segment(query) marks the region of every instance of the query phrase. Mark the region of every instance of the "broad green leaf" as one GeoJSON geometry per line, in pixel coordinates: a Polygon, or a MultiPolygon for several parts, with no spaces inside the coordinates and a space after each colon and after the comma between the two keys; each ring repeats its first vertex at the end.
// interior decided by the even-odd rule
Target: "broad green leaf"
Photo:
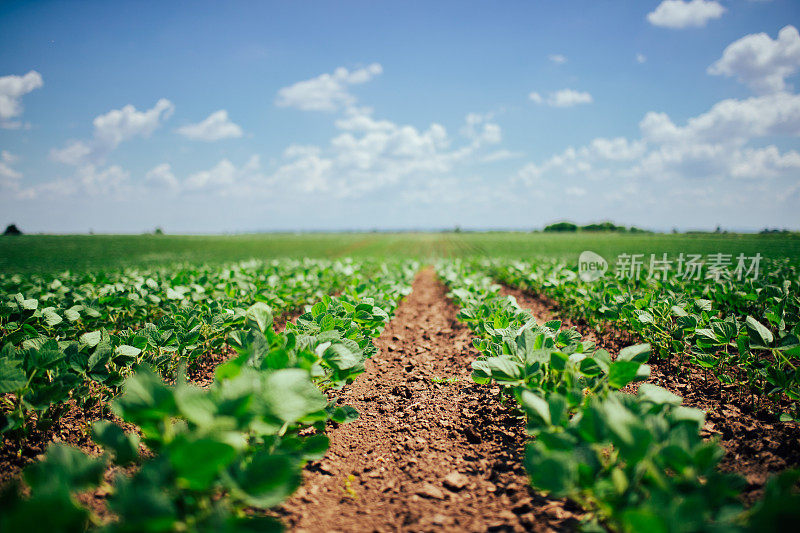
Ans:
{"type": "Polygon", "coordinates": [[[306,416],[326,408],[327,399],[311,381],[307,371],[299,369],[286,369],[273,372],[266,377],[264,396],[273,414],[285,422],[291,423],[299,420],[306,416]]]}
{"type": "Polygon", "coordinates": [[[617,360],[610,366],[608,378],[609,385],[614,388],[619,389],[636,380],[641,363],[633,361],[623,360],[617,360]]]}
{"type": "Polygon", "coordinates": [[[79,339],[80,343],[85,345],[89,347],[93,347],[97,346],[100,342],[102,335],[101,331],[93,331],[82,334],[79,339]]]}
{"type": "Polygon", "coordinates": [[[263,509],[271,507],[281,502],[298,488],[302,479],[298,460],[288,455],[271,454],[266,450],[262,450],[255,453],[249,462],[236,465],[224,474],[224,484],[233,496],[252,506],[263,509]]]}
{"type": "Polygon", "coordinates": [[[762,346],[770,346],[774,339],[772,332],[766,327],[751,316],[747,316],[745,321],[748,328],[754,335],[751,335],[751,340],[755,334],[756,340],[759,340],[762,346]]]}
{"type": "Polygon", "coordinates": [[[263,302],[257,302],[248,308],[246,314],[246,318],[249,324],[258,328],[263,333],[273,324],[273,315],[272,308],[263,302]]]}
{"type": "Polygon", "coordinates": [[[616,361],[632,361],[642,363],[646,363],[649,358],[651,350],[651,347],[649,343],[640,344],[629,346],[622,349],[617,357],[616,361]]]}
{"type": "Polygon", "coordinates": [[[659,405],[667,404],[672,405],[680,405],[682,402],[682,398],[659,386],[649,383],[644,383],[639,386],[638,393],[639,398],[643,401],[647,401],[659,405]]]}
{"type": "MultiPolygon", "coordinates": [[[[19,361],[13,360],[4,357],[0,359],[0,394],[15,392],[26,386],[28,380],[24,371],[19,366],[19,361]]],[[[3,354],[8,353],[4,349],[3,354]]]]}
{"type": "Polygon", "coordinates": [[[135,432],[125,433],[123,429],[117,425],[106,420],[101,420],[94,423],[92,429],[92,436],[94,441],[101,446],[114,453],[116,464],[123,465],[133,461],[137,459],[139,455],[139,437],[135,432]]]}
{"type": "Polygon", "coordinates": [[[539,418],[548,427],[551,423],[551,417],[550,406],[546,400],[528,390],[523,390],[521,397],[522,407],[539,418]]]}
{"type": "Polygon", "coordinates": [[[204,438],[194,441],[177,441],[171,445],[169,458],[177,473],[179,483],[185,484],[186,488],[197,490],[207,490],[218,474],[236,458],[236,451],[231,445],[208,438],[204,438]]]}
{"type": "Polygon", "coordinates": [[[42,310],[42,317],[47,325],[50,327],[60,324],[63,320],[61,316],[57,314],[54,308],[47,308],[42,310]]]}

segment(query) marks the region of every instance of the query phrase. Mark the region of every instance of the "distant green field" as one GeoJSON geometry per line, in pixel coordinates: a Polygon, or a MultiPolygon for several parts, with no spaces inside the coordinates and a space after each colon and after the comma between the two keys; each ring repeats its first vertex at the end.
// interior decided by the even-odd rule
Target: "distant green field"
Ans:
{"type": "Polygon", "coordinates": [[[575,234],[487,232],[483,233],[426,233],[264,234],[197,236],[159,235],[26,235],[14,237],[0,237],[0,272],[13,272],[76,270],[98,270],[127,266],[138,266],[179,262],[218,263],[256,258],[301,257],[415,257],[423,259],[458,256],[515,257],[521,258],[542,257],[576,258],[583,250],[592,250],[612,261],[620,253],[662,254],[695,253],[761,254],[766,257],[787,257],[800,262],[800,235],[682,234],[647,234],[579,233],[575,234]]]}

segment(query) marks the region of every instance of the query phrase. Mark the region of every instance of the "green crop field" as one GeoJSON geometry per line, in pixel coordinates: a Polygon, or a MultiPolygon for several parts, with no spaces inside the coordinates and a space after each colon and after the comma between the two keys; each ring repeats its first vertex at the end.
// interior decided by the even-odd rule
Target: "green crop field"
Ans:
{"type": "MultiPolygon", "coordinates": [[[[39,527],[45,506],[62,510],[46,516],[53,530],[166,531],[209,530],[244,531],[279,528],[275,506],[292,505],[305,468],[321,460],[336,472],[354,472],[353,462],[336,447],[337,438],[351,441],[362,458],[376,428],[401,425],[379,443],[388,445],[378,476],[393,476],[427,460],[421,435],[411,442],[402,435],[419,431],[457,461],[470,461],[470,449],[458,449],[458,434],[477,444],[476,428],[498,424],[527,440],[524,457],[505,454],[503,471],[525,471],[531,487],[553,498],[568,498],[584,526],[612,531],[759,530],[796,516],[798,496],[791,489],[800,477],[792,443],[800,436],[800,239],[795,235],[556,233],[476,233],[264,234],[224,236],[108,235],[3,237],[0,241],[0,432],[2,436],[0,526],[6,532],[39,527]],[[395,403],[402,422],[381,406],[377,420],[361,424],[355,404],[375,418],[374,406],[350,389],[358,379],[371,379],[395,403]],[[494,400],[466,382],[496,389],[516,414],[502,422],[474,404],[494,400]],[[583,250],[605,257],[611,274],[591,279],[577,264],[583,250]],[[466,355],[435,325],[439,319],[472,340],[466,363],[440,364],[466,355]],[[456,421],[442,422],[440,410],[454,401],[446,392],[459,391],[456,421]],[[724,450],[737,450],[738,463],[731,465],[724,450]],[[77,495],[90,493],[96,504],[87,506],[77,495]],[[636,255],[637,265],[616,260],[636,255]],[[121,470],[109,485],[104,475],[121,470]],[[406,345],[395,344],[412,331],[406,345]]],[[[373,463],[342,478],[343,488],[324,488],[330,477],[308,479],[309,489],[332,494],[314,513],[281,511],[290,525],[322,511],[341,517],[339,489],[353,502],[373,489],[373,463]]],[[[434,478],[421,492],[399,493],[397,498],[445,498],[434,478]]],[[[469,482],[456,470],[442,486],[455,495],[469,482]]],[[[478,481],[491,474],[478,468],[464,470],[478,481]]],[[[574,509],[559,519],[578,527],[574,509]]],[[[493,495],[476,488],[474,495],[496,503],[493,495]]],[[[550,520],[532,510],[527,521],[550,520]]]]}
{"type": "Polygon", "coordinates": [[[366,257],[386,258],[487,257],[576,259],[583,250],[591,250],[609,259],[621,253],[663,254],[698,253],[761,254],[766,257],[800,259],[800,235],[704,234],[642,234],[588,233],[566,234],[505,232],[470,233],[262,234],[205,236],[151,235],[26,235],[0,238],[0,272],[19,272],[71,270],[94,270],[124,266],[149,266],[178,262],[211,263],[217,264],[248,259],[366,257]]]}

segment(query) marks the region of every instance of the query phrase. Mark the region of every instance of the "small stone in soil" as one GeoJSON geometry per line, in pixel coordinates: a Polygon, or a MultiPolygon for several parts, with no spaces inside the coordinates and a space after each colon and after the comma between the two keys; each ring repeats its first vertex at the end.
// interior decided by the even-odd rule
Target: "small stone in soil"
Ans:
{"type": "Polygon", "coordinates": [[[458,472],[454,471],[447,475],[444,480],[444,486],[449,489],[453,491],[459,491],[465,487],[469,482],[468,478],[464,475],[458,472]]]}
{"type": "Polygon", "coordinates": [[[442,490],[429,483],[425,482],[415,493],[426,498],[440,499],[444,499],[444,494],[442,490]]]}

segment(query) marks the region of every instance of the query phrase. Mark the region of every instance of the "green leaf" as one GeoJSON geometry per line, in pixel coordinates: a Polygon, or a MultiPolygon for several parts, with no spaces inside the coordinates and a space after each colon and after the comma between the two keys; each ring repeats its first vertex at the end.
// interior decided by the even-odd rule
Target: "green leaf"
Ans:
{"type": "Polygon", "coordinates": [[[211,398],[208,391],[191,385],[181,385],[176,388],[174,396],[176,405],[179,410],[188,420],[201,427],[210,426],[214,421],[214,417],[217,412],[217,405],[211,398]]]}
{"type": "Polygon", "coordinates": [[[623,531],[628,532],[667,533],[671,530],[664,519],[648,509],[632,509],[623,511],[622,518],[624,526],[623,531]]]}
{"type": "Polygon", "coordinates": [[[649,383],[642,383],[638,390],[638,395],[640,399],[658,405],[680,405],[682,402],[682,398],[659,386],[649,383]]]}
{"type": "Polygon", "coordinates": [[[640,344],[629,346],[622,349],[616,359],[618,361],[632,361],[642,363],[646,363],[650,357],[651,347],[649,343],[640,344]]]}
{"type": "Polygon", "coordinates": [[[344,370],[354,368],[361,364],[361,358],[358,354],[354,352],[346,345],[342,343],[336,343],[329,346],[323,353],[322,358],[329,366],[338,370],[344,370]]]}
{"type": "Polygon", "coordinates": [[[253,327],[255,327],[263,333],[273,324],[273,312],[271,307],[262,302],[257,302],[248,308],[246,314],[246,321],[253,327]]]}
{"type": "Polygon", "coordinates": [[[123,344],[118,346],[115,350],[115,354],[126,357],[133,358],[137,357],[142,351],[141,349],[131,346],[123,344]]]}
{"type": "Polygon", "coordinates": [[[4,357],[8,350],[4,349],[3,354],[4,358],[0,358],[0,394],[15,392],[25,387],[28,381],[25,372],[19,366],[19,361],[8,359],[4,357]]]}
{"type": "Polygon", "coordinates": [[[571,454],[563,452],[547,452],[535,443],[529,443],[526,448],[526,453],[524,463],[533,485],[538,488],[549,492],[558,497],[565,496],[571,492],[576,477],[576,466],[571,454]]]}
{"type": "Polygon", "coordinates": [[[614,388],[619,389],[636,380],[639,369],[641,365],[639,362],[624,360],[617,360],[610,366],[608,380],[610,386],[614,388]]]}
{"type": "Polygon", "coordinates": [[[52,327],[59,324],[63,321],[62,317],[57,314],[53,308],[47,308],[42,311],[42,317],[47,325],[47,326],[52,327]]]}
{"type": "Polygon", "coordinates": [[[313,318],[316,318],[327,310],[327,307],[324,302],[317,302],[317,303],[313,305],[311,311],[313,318]]]}
{"type": "Polygon", "coordinates": [[[359,417],[359,413],[356,409],[348,405],[336,407],[331,415],[331,419],[336,422],[341,424],[350,422],[355,420],[359,417]]]}
{"type": "Polygon", "coordinates": [[[589,377],[593,377],[599,375],[603,372],[601,367],[596,360],[591,357],[587,357],[580,361],[579,371],[585,376],[589,377]]]}
{"type": "Polygon", "coordinates": [[[171,445],[169,458],[174,467],[179,478],[179,483],[185,484],[186,488],[197,490],[207,490],[218,474],[236,458],[236,451],[231,445],[208,438],[193,441],[178,440],[171,445]]]}
{"type": "Polygon", "coordinates": [[[39,303],[37,299],[23,299],[19,294],[17,298],[17,303],[21,310],[30,311],[35,311],[38,307],[38,303],[39,303]]]}
{"type": "Polygon", "coordinates": [[[89,347],[93,347],[97,346],[100,342],[102,337],[102,333],[98,329],[98,331],[87,332],[80,336],[79,341],[80,343],[89,347]]]}
{"type": "Polygon", "coordinates": [[[272,373],[265,378],[265,385],[264,398],[267,402],[273,414],[285,422],[290,423],[295,422],[308,415],[324,409],[327,404],[326,398],[311,381],[307,371],[300,369],[283,369],[272,373]]]}
{"type": "Polygon", "coordinates": [[[522,370],[521,366],[505,357],[490,357],[484,361],[488,367],[491,373],[491,375],[498,383],[509,383],[519,381],[522,377],[522,370]]]}
{"type": "Polygon", "coordinates": [[[266,449],[256,452],[249,463],[236,465],[224,474],[224,484],[230,491],[233,496],[249,505],[264,509],[271,507],[281,502],[300,486],[301,478],[301,472],[298,460],[288,455],[271,454],[266,449]]]}
{"type": "Polygon", "coordinates": [[[546,400],[526,389],[522,391],[521,398],[522,407],[543,422],[545,426],[549,426],[551,423],[551,415],[550,406],[546,400]]]}
{"type": "Polygon", "coordinates": [[[101,420],[94,423],[92,429],[93,440],[101,446],[114,453],[116,464],[123,465],[136,460],[139,455],[139,437],[135,432],[125,433],[123,429],[117,425],[107,420],[101,420]]]}
{"type": "Polygon", "coordinates": [[[44,459],[26,468],[24,472],[24,478],[34,492],[43,491],[53,491],[65,488],[71,491],[75,491],[99,484],[105,469],[105,464],[102,460],[89,456],[77,449],[61,443],[54,443],[49,445],[44,459]]]}
{"type": "Polygon", "coordinates": [[[751,333],[751,340],[755,336],[762,346],[770,346],[774,339],[772,332],[766,327],[752,317],[751,316],[747,316],[745,321],[747,326],[751,333]]]}

